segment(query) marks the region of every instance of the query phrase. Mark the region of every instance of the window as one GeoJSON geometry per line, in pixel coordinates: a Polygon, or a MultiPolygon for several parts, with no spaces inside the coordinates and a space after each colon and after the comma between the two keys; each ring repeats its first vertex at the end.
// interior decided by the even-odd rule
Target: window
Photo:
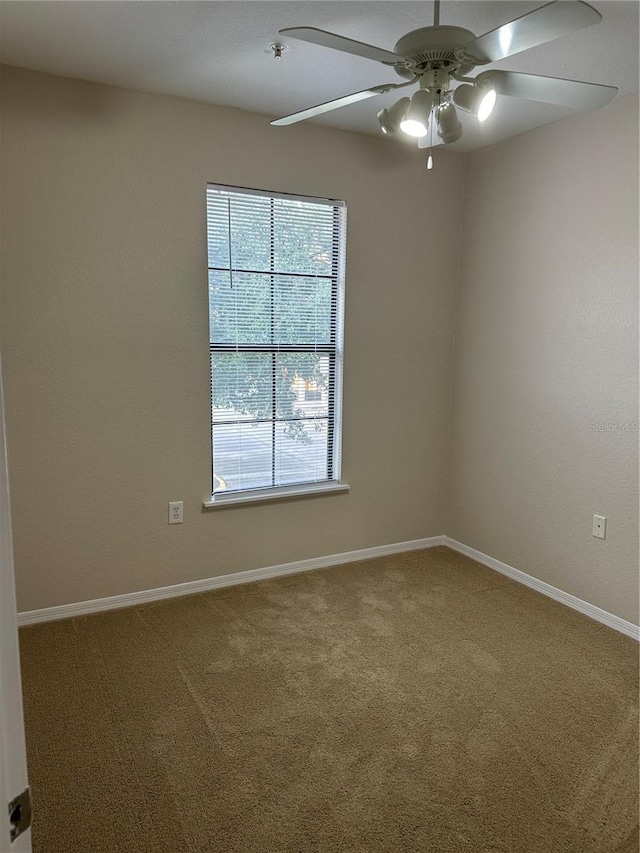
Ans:
{"type": "Polygon", "coordinates": [[[212,411],[212,500],[208,506],[240,498],[276,497],[301,492],[331,490],[340,487],[341,384],[346,210],[344,202],[261,192],[217,185],[207,185],[208,274],[212,411]]]}

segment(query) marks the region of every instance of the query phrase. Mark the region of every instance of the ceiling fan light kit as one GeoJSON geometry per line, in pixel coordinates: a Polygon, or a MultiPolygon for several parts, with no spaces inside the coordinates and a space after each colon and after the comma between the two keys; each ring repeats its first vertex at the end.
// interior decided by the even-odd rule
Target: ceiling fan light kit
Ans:
{"type": "MultiPolygon", "coordinates": [[[[455,106],[482,122],[489,117],[496,103],[497,95],[555,104],[581,110],[601,107],[613,98],[618,91],[616,87],[503,70],[486,70],[474,77],[467,76],[478,66],[483,66],[600,22],[602,17],[598,11],[582,0],[555,0],[478,37],[461,27],[439,25],[440,0],[434,0],[434,25],[415,30],[402,36],[391,51],[312,27],[297,27],[280,30],[282,35],[373,60],[393,69],[404,82],[383,84],[306,109],[270,122],[277,126],[292,124],[374,96],[416,84],[420,87],[410,98],[405,97],[376,113],[382,132],[394,136],[400,131],[418,140],[418,148],[429,148],[434,122],[441,142],[448,145],[460,139],[463,130],[455,106]]],[[[431,168],[432,158],[430,153],[427,167],[431,168]]]]}
{"type": "Polygon", "coordinates": [[[455,106],[451,103],[445,103],[436,109],[436,121],[440,140],[445,144],[451,144],[459,139],[462,135],[462,126],[458,118],[455,106]]]}
{"type": "Polygon", "coordinates": [[[475,85],[471,85],[464,83],[458,86],[453,93],[453,102],[461,109],[475,116],[479,122],[485,121],[492,112],[496,102],[497,97],[495,88],[489,84],[484,86],[477,83],[475,85]]]}
{"type": "Polygon", "coordinates": [[[410,102],[410,98],[404,97],[388,108],[381,110],[377,113],[377,118],[383,133],[387,135],[395,135],[400,129],[400,125],[404,118],[410,102]]]}
{"type": "Polygon", "coordinates": [[[430,117],[434,102],[432,93],[426,89],[419,89],[411,98],[405,113],[404,117],[400,123],[400,129],[406,134],[415,138],[419,138],[426,135],[428,130],[430,117]]]}

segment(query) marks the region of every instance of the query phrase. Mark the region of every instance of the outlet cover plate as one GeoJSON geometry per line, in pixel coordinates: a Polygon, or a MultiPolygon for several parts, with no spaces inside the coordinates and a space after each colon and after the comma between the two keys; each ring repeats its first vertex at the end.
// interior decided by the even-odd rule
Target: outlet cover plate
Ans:
{"type": "Polygon", "coordinates": [[[169,502],[168,519],[168,524],[176,524],[183,523],[183,502],[181,501],[169,502]]]}
{"type": "Polygon", "coordinates": [[[607,518],[603,516],[597,515],[593,515],[593,536],[600,539],[606,539],[606,528],[607,518]]]}

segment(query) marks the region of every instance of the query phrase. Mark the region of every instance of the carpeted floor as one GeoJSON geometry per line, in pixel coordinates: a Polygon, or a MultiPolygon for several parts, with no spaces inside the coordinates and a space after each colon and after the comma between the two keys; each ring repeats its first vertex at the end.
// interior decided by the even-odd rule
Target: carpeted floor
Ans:
{"type": "Polygon", "coordinates": [[[21,641],[29,762],[35,809],[34,853],[399,853],[638,853],[638,644],[447,549],[435,548],[142,606],[21,629],[21,641]]]}

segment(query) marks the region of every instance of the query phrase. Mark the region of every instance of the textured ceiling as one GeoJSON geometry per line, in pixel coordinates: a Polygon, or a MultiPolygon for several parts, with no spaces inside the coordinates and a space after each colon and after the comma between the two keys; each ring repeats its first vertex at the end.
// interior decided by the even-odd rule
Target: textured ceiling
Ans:
{"type": "MultiPolygon", "coordinates": [[[[256,0],[224,2],[121,2],[117,0],[90,2],[1,2],[0,57],[3,63],[60,75],[233,106],[264,114],[266,120],[377,84],[400,81],[392,70],[375,62],[286,38],[287,48],[282,61],[275,61],[269,47],[283,27],[311,25],[390,49],[403,33],[433,23],[433,3],[379,0],[278,2],[256,0]]],[[[493,67],[614,85],[624,94],[638,91],[638,1],[597,0],[593,5],[603,14],[603,22],[497,63],[493,67]]],[[[483,126],[464,115],[464,137],[451,148],[463,151],[481,147],[572,113],[566,108],[500,97],[493,115],[483,126]]],[[[500,0],[496,2],[443,0],[440,23],[465,27],[479,35],[544,4],[540,2],[500,0]]],[[[399,97],[393,93],[337,110],[313,121],[318,124],[380,136],[375,112],[399,97]]],[[[287,133],[287,128],[274,128],[274,133],[287,133]]]]}

